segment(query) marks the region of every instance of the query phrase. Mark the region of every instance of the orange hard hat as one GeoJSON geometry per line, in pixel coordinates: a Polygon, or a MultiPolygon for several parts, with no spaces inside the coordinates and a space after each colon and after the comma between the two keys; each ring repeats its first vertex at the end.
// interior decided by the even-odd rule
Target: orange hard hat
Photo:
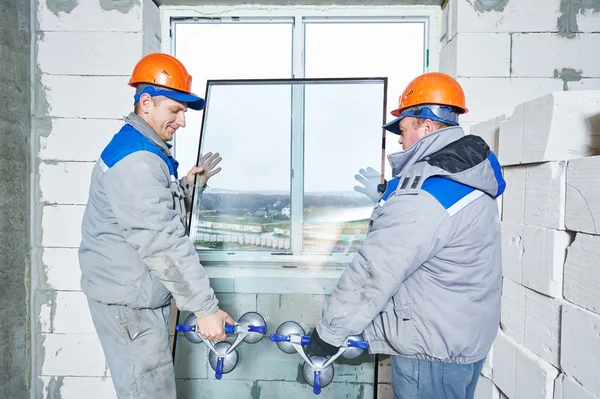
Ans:
{"type": "Polygon", "coordinates": [[[391,112],[392,116],[399,117],[402,112],[408,108],[420,105],[429,104],[433,105],[448,106],[454,108],[456,113],[463,114],[468,112],[465,101],[465,97],[463,89],[457,81],[449,75],[438,72],[428,72],[417,77],[409,83],[400,97],[398,108],[391,112]]]}
{"type": "Polygon", "coordinates": [[[441,122],[451,126],[458,126],[458,115],[469,112],[466,106],[464,93],[459,83],[451,77],[443,73],[435,72],[431,72],[420,75],[409,83],[400,97],[398,108],[390,112],[396,118],[382,127],[394,134],[401,134],[399,125],[400,121],[406,117],[412,117],[432,120],[441,122]]]}
{"type": "Polygon", "coordinates": [[[133,87],[138,88],[139,93],[137,93],[135,98],[137,102],[141,94],[145,92],[152,95],[164,95],[171,98],[188,103],[188,106],[193,109],[202,109],[204,106],[204,100],[192,93],[192,77],[181,62],[171,55],[163,53],[152,53],[143,57],[135,66],[128,84],[133,87]],[[159,86],[165,90],[154,90],[153,86],[159,86]],[[151,87],[146,89],[147,85],[151,85],[151,87]]]}

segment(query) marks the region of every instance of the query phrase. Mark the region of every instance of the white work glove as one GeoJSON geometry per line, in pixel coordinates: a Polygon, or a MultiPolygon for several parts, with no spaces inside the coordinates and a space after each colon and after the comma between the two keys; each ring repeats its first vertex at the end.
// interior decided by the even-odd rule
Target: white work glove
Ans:
{"type": "Polygon", "coordinates": [[[366,170],[361,168],[358,174],[355,175],[355,179],[364,186],[355,186],[354,189],[356,191],[362,193],[366,195],[374,202],[378,202],[382,194],[383,193],[378,192],[378,186],[381,182],[381,174],[376,170],[370,167],[369,166],[366,170]]]}

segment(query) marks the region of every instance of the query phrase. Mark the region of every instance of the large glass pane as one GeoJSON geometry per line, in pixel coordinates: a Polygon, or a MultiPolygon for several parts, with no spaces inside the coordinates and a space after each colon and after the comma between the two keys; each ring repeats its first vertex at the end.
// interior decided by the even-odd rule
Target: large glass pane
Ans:
{"type": "Polygon", "coordinates": [[[378,126],[381,122],[384,92],[382,81],[361,84],[307,85],[305,101],[304,202],[304,235],[303,250],[307,252],[326,253],[354,253],[365,239],[368,222],[374,203],[369,197],[354,190],[356,183],[355,176],[364,165],[372,165],[379,171],[382,159],[381,134],[377,136],[378,126]]]}
{"type": "Polygon", "coordinates": [[[216,84],[210,86],[200,152],[205,153],[209,149],[219,151],[223,158],[222,165],[223,170],[209,181],[210,186],[201,196],[197,196],[193,214],[190,235],[198,250],[221,250],[230,252],[244,250],[275,251],[290,251],[290,239],[279,232],[290,229],[290,190],[291,88],[289,84],[281,85],[216,84]]]}
{"type": "MultiPolygon", "coordinates": [[[[193,91],[202,96],[206,93],[206,80],[228,79],[290,78],[292,74],[292,39],[293,19],[273,19],[267,22],[263,20],[219,21],[208,22],[204,21],[174,23],[175,40],[174,45],[174,55],[182,61],[193,77],[193,91]]],[[[201,112],[189,111],[187,115],[187,126],[179,131],[174,140],[175,156],[179,162],[181,170],[189,170],[195,163],[202,116],[201,112]]],[[[208,151],[216,151],[208,147],[208,151]]]]}
{"type": "MultiPolygon", "coordinates": [[[[365,238],[368,218],[374,203],[368,196],[353,190],[357,183],[354,177],[363,164],[376,165],[382,163],[381,136],[370,135],[370,129],[382,123],[383,102],[386,80],[355,79],[351,80],[326,80],[240,81],[210,82],[205,120],[202,130],[200,154],[210,149],[218,150],[223,155],[222,172],[210,180],[210,187],[197,197],[192,213],[190,236],[199,251],[217,251],[229,255],[246,251],[260,251],[281,254],[310,255],[353,254],[365,238]]],[[[247,260],[256,260],[249,254],[247,260]]]]}
{"type": "MultiPolygon", "coordinates": [[[[397,107],[399,96],[409,81],[425,71],[425,23],[407,20],[400,22],[354,22],[350,20],[322,19],[312,18],[306,20],[305,31],[305,77],[310,78],[373,76],[388,77],[387,103],[386,116],[388,122],[392,117],[389,112],[397,107]]],[[[386,133],[386,152],[391,153],[402,150],[397,135],[386,133]]],[[[380,126],[374,125],[364,134],[380,135],[380,126]]],[[[385,175],[388,180],[391,176],[388,167],[385,175]]],[[[363,165],[377,168],[373,165],[363,165]]]]}

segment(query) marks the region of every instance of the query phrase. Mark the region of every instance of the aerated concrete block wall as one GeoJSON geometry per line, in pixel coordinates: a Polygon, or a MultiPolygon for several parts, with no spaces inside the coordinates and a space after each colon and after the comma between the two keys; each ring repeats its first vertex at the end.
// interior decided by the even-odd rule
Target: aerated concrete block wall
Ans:
{"type": "Polygon", "coordinates": [[[477,389],[476,399],[596,399],[600,398],[600,266],[600,132],[600,91],[553,92],[519,105],[509,118],[496,118],[471,127],[471,132],[482,136],[498,154],[508,186],[502,200],[503,290],[500,332],[494,344],[489,366],[484,372],[477,389]]]}
{"type": "Polygon", "coordinates": [[[600,0],[450,0],[444,10],[440,70],[458,78],[467,95],[467,105],[471,111],[460,119],[466,127],[512,112],[514,106],[550,92],[561,91],[600,89],[600,25],[600,0]]]}
{"type": "Polygon", "coordinates": [[[160,51],[160,17],[158,7],[150,0],[110,1],[88,0],[84,1],[38,0],[35,12],[35,107],[32,121],[35,140],[35,182],[34,214],[35,222],[32,280],[34,308],[32,317],[33,387],[36,398],[87,398],[107,399],[115,396],[101,347],[90,318],[85,295],[81,292],[77,251],[80,241],[80,225],[87,197],[91,170],[101,151],[121,125],[121,120],[133,107],[133,90],[126,85],[132,68],[144,53],[160,51]]]}

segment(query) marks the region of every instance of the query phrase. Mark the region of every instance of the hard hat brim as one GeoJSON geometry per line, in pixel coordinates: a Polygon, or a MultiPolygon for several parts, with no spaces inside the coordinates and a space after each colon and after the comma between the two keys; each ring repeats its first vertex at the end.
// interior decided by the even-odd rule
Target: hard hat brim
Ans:
{"type": "Polygon", "coordinates": [[[134,97],[134,103],[138,102],[142,94],[148,94],[153,97],[158,96],[163,96],[181,102],[187,103],[188,108],[195,110],[202,110],[205,106],[205,100],[195,94],[176,91],[156,85],[145,84],[142,86],[138,86],[136,95],[134,97]]]}
{"type": "Polygon", "coordinates": [[[399,135],[400,135],[400,132],[399,123],[404,117],[405,116],[401,116],[384,125],[382,127],[386,130],[394,134],[399,135]]]}
{"type": "Polygon", "coordinates": [[[180,92],[168,91],[164,91],[163,96],[170,98],[174,100],[187,103],[188,108],[199,111],[204,109],[205,105],[205,100],[200,97],[193,94],[189,94],[180,92]]]}

